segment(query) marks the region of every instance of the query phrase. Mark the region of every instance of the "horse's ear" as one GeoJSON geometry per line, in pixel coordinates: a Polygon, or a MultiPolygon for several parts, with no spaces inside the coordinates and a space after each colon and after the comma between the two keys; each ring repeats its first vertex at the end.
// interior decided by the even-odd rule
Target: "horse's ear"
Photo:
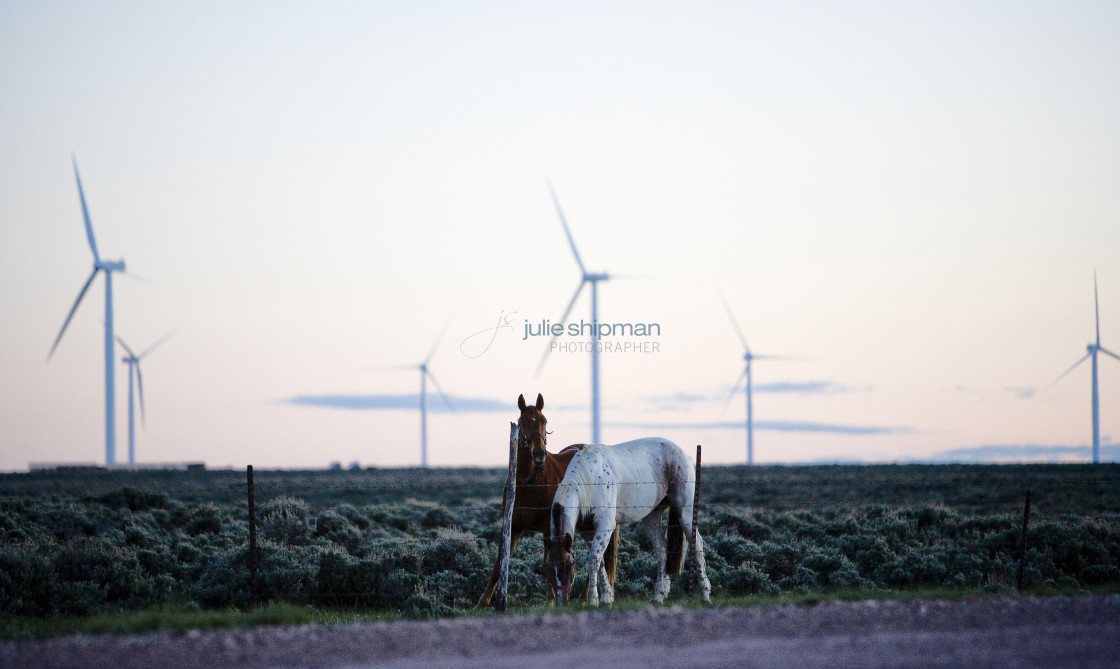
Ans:
{"type": "Polygon", "coordinates": [[[567,534],[566,532],[564,541],[565,551],[571,551],[573,546],[573,538],[572,534],[567,534]]]}
{"type": "Polygon", "coordinates": [[[536,402],[536,407],[538,411],[543,410],[544,406],[543,394],[538,393],[538,396],[536,402]]]}
{"type": "Polygon", "coordinates": [[[519,395],[518,402],[518,407],[520,411],[524,411],[526,407],[525,399],[523,394],[519,395]]]}

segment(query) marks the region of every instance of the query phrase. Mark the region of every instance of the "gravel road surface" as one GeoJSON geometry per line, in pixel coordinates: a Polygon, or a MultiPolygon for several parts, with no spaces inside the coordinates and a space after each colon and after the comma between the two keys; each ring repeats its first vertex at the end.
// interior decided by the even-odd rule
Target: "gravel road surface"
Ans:
{"type": "Polygon", "coordinates": [[[77,636],[39,642],[4,642],[0,647],[0,667],[222,668],[297,667],[363,668],[378,667],[514,668],[599,666],[614,669],[669,667],[826,667],[831,669],[882,667],[1120,667],[1120,595],[1071,598],[999,599],[970,602],[868,602],[683,611],[673,607],[614,613],[582,612],[571,615],[500,616],[441,621],[282,627],[110,637],[77,636]]]}

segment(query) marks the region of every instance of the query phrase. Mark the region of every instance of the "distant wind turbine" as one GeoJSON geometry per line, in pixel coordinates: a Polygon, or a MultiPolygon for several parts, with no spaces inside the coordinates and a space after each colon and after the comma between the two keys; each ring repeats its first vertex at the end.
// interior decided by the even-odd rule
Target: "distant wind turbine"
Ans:
{"type": "Polygon", "coordinates": [[[114,348],[114,327],[112,293],[112,273],[125,271],[125,262],[103,260],[99,255],[75,159],[72,158],[79,194],[88,242],[94,258],[93,270],[83,286],[66,319],[48,355],[48,361],[51,359],[76,311],[87,291],[99,272],[104,272],[106,292],[105,303],[105,371],[106,465],[115,465],[115,382],[113,358],[114,348]]]}
{"type": "Polygon", "coordinates": [[[721,295],[721,301],[743,346],[744,352],[744,370],[738,378],[729,395],[728,403],[738,389],[740,383],[745,377],[746,415],[747,465],[754,465],[753,448],[753,409],[751,364],[753,360],[762,359],[783,359],[777,356],[753,355],[746,339],[729,306],[721,295]]]}
{"type": "Polygon", "coordinates": [[[129,435],[128,442],[129,446],[128,459],[129,466],[135,466],[134,391],[133,377],[135,376],[135,384],[138,391],[142,422],[146,427],[146,421],[142,377],[139,363],[144,358],[172,337],[176,333],[170,332],[137,356],[121,337],[116,337],[116,341],[124,348],[128,355],[121,360],[129,366],[129,393],[128,416],[129,435]]]}
{"type": "Polygon", "coordinates": [[[1120,360],[1120,356],[1102,347],[1100,341],[1099,306],[1096,275],[1094,271],[1094,288],[1095,328],[1096,338],[1094,343],[1087,344],[1087,353],[1072,366],[1060,375],[1051,385],[1055,384],[1071,372],[1087,359],[1091,359],[1091,384],[1092,434],[1093,438],[1092,449],[1092,460],[1094,464],[1099,463],[1100,443],[1099,408],[1098,375],[1098,351],[1120,360]]]}
{"type": "MultiPolygon", "coordinates": [[[[592,435],[591,444],[601,444],[600,413],[599,362],[598,304],[597,289],[599,281],[607,281],[611,277],[606,273],[592,273],[588,272],[581,259],[557,197],[550,183],[548,187],[574,257],[581,272],[581,281],[559,322],[561,324],[565,323],[584,286],[591,283],[591,318],[592,326],[591,349],[591,391],[592,435]]],[[[542,368],[557,337],[553,336],[538,368],[538,372],[542,368]]]]}
{"type": "Polygon", "coordinates": [[[421,467],[428,468],[427,451],[427,382],[429,378],[447,405],[453,409],[453,406],[429,368],[429,364],[443,335],[442,331],[427,356],[419,365],[407,365],[391,367],[395,369],[418,369],[420,373],[421,390],[420,395],[421,435],[421,467]]]}

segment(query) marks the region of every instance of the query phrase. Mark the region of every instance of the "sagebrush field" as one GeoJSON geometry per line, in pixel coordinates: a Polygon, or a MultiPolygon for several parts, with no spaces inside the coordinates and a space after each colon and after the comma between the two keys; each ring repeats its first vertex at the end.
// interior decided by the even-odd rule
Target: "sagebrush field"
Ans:
{"type": "MultiPolygon", "coordinates": [[[[983,593],[1011,592],[1015,587],[1026,490],[1033,494],[1024,585],[1034,591],[1120,590],[1120,465],[914,466],[706,467],[701,476],[700,530],[707,539],[707,567],[715,595],[943,588],[983,593]]],[[[0,475],[0,616],[46,616],[140,609],[167,602],[193,609],[244,607],[250,604],[246,478],[244,471],[161,472],[79,469],[0,475]]],[[[495,558],[504,469],[381,470],[255,472],[259,551],[258,600],[327,608],[390,609],[410,618],[449,615],[475,605],[495,558]]],[[[617,587],[620,596],[648,597],[652,590],[653,558],[639,525],[623,528],[617,587]]],[[[540,572],[540,538],[532,534],[519,545],[511,565],[510,592],[514,607],[545,602],[545,587],[540,572]]],[[[685,596],[681,583],[674,583],[671,599],[685,596]]]]}

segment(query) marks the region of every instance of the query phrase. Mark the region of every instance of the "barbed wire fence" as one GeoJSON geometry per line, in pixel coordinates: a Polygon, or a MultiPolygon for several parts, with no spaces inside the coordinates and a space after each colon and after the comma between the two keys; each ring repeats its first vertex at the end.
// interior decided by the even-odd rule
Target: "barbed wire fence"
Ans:
{"type": "MultiPolygon", "coordinates": [[[[1017,553],[1016,589],[1022,592],[1027,567],[1029,526],[1032,497],[1030,488],[1016,492],[1004,491],[988,496],[987,501],[995,508],[1006,508],[1020,500],[1025,500],[1022,506],[1021,529],[1017,553]]],[[[695,462],[695,496],[693,501],[692,536],[687,545],[694,547],[700,522],[699,514],[702,507],[708,514],[731,514],[743,512],[744,504],[701,503],[700,475],[701,471],[701,448],[698,444],[695,462]]],[[[507,499],[512,503],[502,510],[502,515],[508,519],[517,488],[551,487],[544,484],[518,482],[514,487],[516,450],[511,448],[510,468],[507,477],[507,499]]],[[[814,503],[790,503],[784,506],[768,506],[765,511],[803,512],[838,511],[836,502],[814,503]]],[[[689,550],[689,575],[686,581],[688,596],[692,596],[693,588],[699,581],[695,551],[689,550]]],[[[1115,487],[1120,483],[1120,479],[1106,478],[1089,478],[1079,479],[1066,477],[1063,482],[1115,487]]],[[[356,602],[370,597],[370,593],[342,592],[310,596],[333,600],[350,599],[356,602]]],[[[509,565],[509,547],[508,524],[505,524],[498,540],[499,558],[505,560],[505,570],[509,565]]],[[[465,505],[454,507],[457,511],[495,512],[495,504],[465,505]]],[[[411,538],[398,538],[393,543],[408,546],[421,547],[431,543],[431,539],[411,538]]],[[[580,485],[596,486],[651,485],[653,481],[632,482],[585,482],[580,485]]],[[[500,611],[506,611],[507,600],[504,583],[494,607],[500,611]]],[[[247,505],[250,510],[254,508],[252,477],[250,465],[248,487],[250,496],[247,505]]],[[[850,507],[874,505],[878,502],[865,500],[849,500],[850,507]]],[[[414,492],[418,490],[414,483],[401,483],[400,488],[414,492]]],[[[522,506],[526,510],[547,510],[552,507],[522,506]]],[[[633,507],[618,505],[611,508],[617,511],[625,511],[633,507]]],[[[254,578],[252,601],[258,600],[254,578]]],[[[932,499],[927,504],[941,504],[944,500],[932,499]]],[[[256,546],[250,545],[250,555],[255,556],[256,546]]],[[[504,580],[508,584],[508,576],[503,569],[504,580]]],[[[251,557],[251,563],[255,565],[255,557],[251,557]]]]}
{"type": "MultiPolygon", "coordinates": [[[[1034,548],[1045,548],[1046,537],[1035,536],[1032,526],[1036,509],[1043,519],[1070,512],[1068,489],[1077,488],[1081,499],[1100,501],[1096,506],[1114,515],[1120,508],[1120,482],[1116,467],[1042,468],[1030,471],[1030,476],[999,476],[1000,468],[965,471],[972,478],[956,490],[951,477],[914,493],[903,489],[908,485],[898,470],[880,467],[824,469],[827,476],[861,476],[865,484],[850,495],[803,485],[793,490],[779,490],[794,473],[780,468],[712,468],[704,470],[705,489],[694,506],[700,515],[694,526],[704,533],[724,530],[723,520],[752,517],[762,523],[793,523],[806,514],[827,518],[852,510],[864,513],[876,505],[891,509],[926,507],[956,509],[958,503],[1001,516],[994,521],[1016,536],[1017,571],[1008,580],[1021,590],[1031,578],[1029,560],[1034,548]],[[975,486],[976,472],[992,477],[991,485],[975,486]],[[754,485],[754,492],[738,489],[754,485]],[[709,478],[720,482],[709,487],[709,478]]],[[[330,510],[346,500],[362,500],[385,506],[404,505],[412,508],[399,516],[414,525],[424,509],[448,510],[453,525],[467,519],[476,533],[481,525],[495,528],[501,512],[499,477],[492,470],[434,473],[419,470],[313,473],[258,470],[250,483],[248,471],[214,471],[193,480],[189,474],[176,474],[174,487],[193,499],[227,499],[222,508],[237,509],[248,524],[226,530],[246,532],[243,547],[260,540],[261,501],[288,496],[319,495],[318,510],[330,510]],[[455,476],[469,481],[463,494],[447,495],[455,476]]],[[[279,598],[344,606],[391,601],[375,592],[337,588],[330,592],[301,592],[279,598]]],[[[411,526],[392,532],[370,540],[368,545],[387,551],[391,545],[421,552],[438,539],[411,526]]],[[[493,554],[493,536],[446,532],[439,541],[455,541],[467,539],[493,554]]],[[[131,480],[127,472],[115,472],[97,479],[104,484],[99,490],[121,490],[120,482],[131,480]]],[[[522,579],[538,548],[521,543],[518,548],[522,579]]],[[[246,551],[251,572],[261,556],[259,548],[246,551]]],[[[59,488],[60,495],[74,497],[63,481],[59,488]]],[[[257,590],[262,584],[254,583],[253,597],[260,601],[257,590]]],[[[536,484],[518,482],[523,491],[536,484]]],[[[148,480],[139,475],[132,479],[138,482],[148,480]]],[[[267,548],[275,555],[275,544],[267,548]]]]}

